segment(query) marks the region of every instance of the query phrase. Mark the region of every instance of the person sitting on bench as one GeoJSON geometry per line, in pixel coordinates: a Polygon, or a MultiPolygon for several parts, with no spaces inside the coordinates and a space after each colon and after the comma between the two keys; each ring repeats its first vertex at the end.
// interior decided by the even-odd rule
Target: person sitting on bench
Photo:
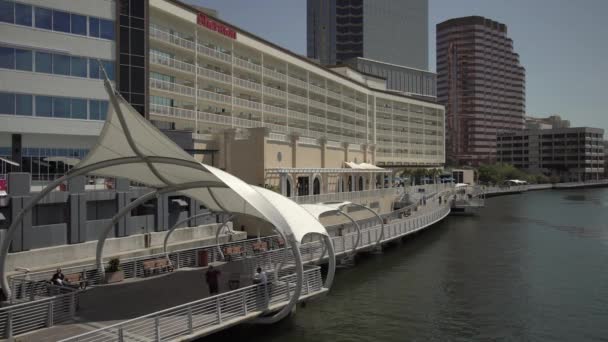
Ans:
{"type": "Polygon", "coordinates": [[[58,268],[55,274],[53,274],[51,281],[54,285],[61,286],[63,286],[65,281],[65,276],[60,268],[58,268]]]}
{"type": "Polygon", "coordinates": [[[56,269],[56,273],[52,276],[51,281],[52,284],[58,286],[69,287],[74,288],[78,288],[78,285],[74,285],[69,282],[65,277],[65,276],[62,272],[61,268],[56,269]]]}

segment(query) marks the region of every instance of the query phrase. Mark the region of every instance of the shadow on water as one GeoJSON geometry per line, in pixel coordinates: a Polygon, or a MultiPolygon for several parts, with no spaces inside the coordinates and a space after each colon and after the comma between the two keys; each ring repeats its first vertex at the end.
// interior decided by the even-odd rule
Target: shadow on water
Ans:
{"type": "MultiPolygon", "coordinates": [[[[388,270],[397,267],[407,259],[412,258],[425,253],[447,233],[450,228],[448,222],[440,222],[420,232],[384,245],[382,253],[378,254],[370,253],[362,253],[357,256],[355,267],[338,269],[332,290],[328,295],[305,304],[298,306],[296,315],[291,316],[274,325],[266,325],[244,324],[217,333],[200,340],[216,342],[241,339],[253,342],[258,341],[283,341],[288,335],[290,341],[315,341],[311,336],[303,337],[302,333],[310,328],[306,325],[311,320],[310,316],[319,316],[312,319],[317,330],[324,320],[331,320],[335,318],[329,317],[327,308],[337,305],[341,305],[341,301],[348,300],[353,289],[361,288],[371,279],[380,279],[388,270]],[[304,318],[306,322],[302,322],[300,318],[304,318]]],[[[343,339],[335,338],[335,341],[344,341],[351,340],[342,335],[343,339]]],[[[315,340],[319,342],[326,340],[322,338],[315,340]]],[[[356,342],[362,339],[351,339],[356,342]]]]}

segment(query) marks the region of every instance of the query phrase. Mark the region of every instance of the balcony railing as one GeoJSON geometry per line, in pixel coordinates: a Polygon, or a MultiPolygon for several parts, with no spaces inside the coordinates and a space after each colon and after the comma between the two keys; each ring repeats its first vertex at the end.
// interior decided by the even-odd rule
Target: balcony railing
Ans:
{"type": "Polygon", "coordinates": [[[264,76],[269,76],[277,80],[284,81],[286,80],[286,75],[282,73],[270,69],[266,67],[264,67],[263,70],[264,76]]]}
{"type": "Polygon", "coordinates": [[[232,100],[231,96],[220,94],[213,92],[205,90],[199,90],[198,93],[198,98],[216,102],[224,104],[231,104],[232,100]]]}
{"type": "Polygon", "coordinates": [[[303,113],[298,111],[293,110],[289,110],[289,115],[290,119],[297,119],[301,120],[308,121],[309,116],[307,113],[303,113]]]}
{"type": "Polygon", "coordinates": [[[151,25],[150,28],[150,34],[151,38],[157,39],[161,41],[169,43],[173,45],[178,46],[182,48],[194,51],[195,47],[195,42],[185,39],[173,34],[158,27],[151,25]]]}
{"type": "Polygon", "coordinates": [[[284,91],[274,88],[266,86],[264,86],[264,94],[266,95],[270,95],[278,98],[285,99],[286,95],[286,94],[284,91]]]}
{"type": "Polygon", "coordinates": [[[242,79],[237,77],[234,77],[234,84],[239,87],[248,89],[260,92],[262,88],[262,85],[251,81],[242,79]]]}
{"type": "Polygon", "coordinates": [[[150,104],[150,110],[151,114],[180,118],[180,119],[195,120],[196,118],[196,114],[194,110],[190,110],[181,108],[172,107],[155,104],[150,104]]]}
{"type": "Polygon", "coordinates": [[[289,93],[288,96],[289,101],[291,101],[299,103],[304,105],[308,105],[308,99],[306,98],[295,94],[289,93]]]}
{"type": "Polygon", "coordinates": [[[271,113],[274,114],[283,115],[283,116],[287,115],[287,110],[284,108],[274,106],[266,104],[264,104],[263,107],[265,112],[271,113]]]}
{"type": "Polygon", "coordinates": [[[165,91],[170,92],[181,95],[190,97],[194,97],[195,93],[195,89],[192,87],[186,86],[171,82],[150,78],[150,86],[151,88],[165,91]]]}
{"type": "Polygon", "coordinates": [[[262,70],[262,66],[258,64],[253,63],[238,57],[234,57],[234,65],[245,69],[260,73],[262,70]]]}
{"type": "Polygon", "coordinates": [[[165,66],[170,68],[175,69],[191,74],[195,72],[195,65],[181,61],[159,54],[155,53],[150,53],[150,63],[165,66]]]}
{"type": "Polygon", "coordinates": [[[198,67],[198,75],[204,77],[212,79],[223,82],[229,84],[233,83],[232,82],[232,76],[230,75],[219,72],[209,69],[201,67],[198,67]]]}
{"type": "Polygon", "coordinates": [[[200,44],[197,47],[199,53],[217,60],[228,63],[232,63],[232,56],[229,54],[215,50],[200,44]]]}
{"type": "Polygon", "coordinates": [[[289,76],[288,81],[289,79],[289,84],[292,85],[299,86],[299,87],[304,89],[308,89],[308,83],[306,82],[291,76],[289,76]]]}
{"type": "Polygon", "coordinates": [[[325,95],[326,95],[326,91],[325,89],[315,85],[311,84],[309,84],[310,90],[311,90],[318,94],[325,95]]]}

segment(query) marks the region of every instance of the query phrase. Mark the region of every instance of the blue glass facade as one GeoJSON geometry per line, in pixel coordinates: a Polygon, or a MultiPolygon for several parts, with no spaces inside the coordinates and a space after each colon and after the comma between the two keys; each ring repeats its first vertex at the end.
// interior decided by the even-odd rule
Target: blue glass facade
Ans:
{"type": "Polygon", "coordinates": [[[115,39],[114,21],[110,20],[63,11],[25,4],[7,0],[0,0],[0,22],[15,24],[60,32],[111,40],[115,39]]]}
{"type": "MultiPolygon", "coordinates": [[[[0,68],[9,69],[13,69],[68,76],[87,78],[102,79],[103,75],[100,72],[100,67],[97,59],[82,57],[24,49],[19,49],[8,46],[0,46],[0,68]]],[[[114,61],[102,60],[101,62],[111,80],[114,80],[114,61]]]]}
{"type": "Polygon", "coordinates": [[[45,117],[98,120],[105,120],[108,107],[108,101],[77,98],[61,97],[27,94],[0,92],[0,114],[9,115],[15,115],[45,117]]]}

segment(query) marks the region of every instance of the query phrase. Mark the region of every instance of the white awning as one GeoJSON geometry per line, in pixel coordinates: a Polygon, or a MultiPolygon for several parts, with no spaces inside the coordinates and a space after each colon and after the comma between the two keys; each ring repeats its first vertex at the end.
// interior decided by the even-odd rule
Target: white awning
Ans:
{"type": "Polygon", "coordinates": [[[106,79],[105,86],[110,98],[110,104],[105,123],[96,145],[81,162],[72,169],[76,170],[95,164],[108,165],[87,174],[115,178],[123,178],[155,188],[164,188],[175,185],[199,182],[206,182],[204,186],[176,192],[197,200],[211,211],[223,211],[254,216],[269,222],[287,236],[294,236],[299,243],[306,233],[318,233],[327,235],[325,228],[296,203],[280,195],[272,193],[266,190],[253,187],[234,176],[221,170],[198,162],[144,118],[121,97],[116,95],[112,86],[106,79]],[[119,159],[121,164],[109,165],[119,159]]]}
{"type": "Polygon", "coordinates": [[[345,165],[349,168],[353,169],[368,170],[386,170],[372,164],[366,163],[365,163],[345,162],[345,165]]]}

